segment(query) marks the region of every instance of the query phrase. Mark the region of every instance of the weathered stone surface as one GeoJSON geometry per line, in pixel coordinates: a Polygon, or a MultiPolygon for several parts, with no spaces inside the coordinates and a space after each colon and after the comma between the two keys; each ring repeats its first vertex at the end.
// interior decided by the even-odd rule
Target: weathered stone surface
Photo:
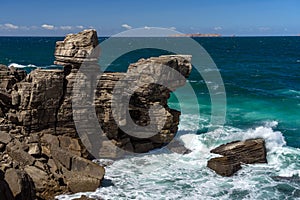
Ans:
{"type": "Polygon", "coordinates": [[[250,139],[245,141],[237,141],[222,145],[212,150],[211,149],[211,153],[221,154],[225,157],[221,157],[213,158],[208,161],[207,166],[213,170],[218,174],[224,176],[231,176],[241,168],[241,164],[267,163],[265,143],[263,139],[250,139]]]}
{"type": "Polygon", "coordinates": [[[5,92],[9,92],[11,90],[15,83],[16,83],[24,79],[26,75],[26,72],[21,70],[18,70],[14,69],[14,67],[9,68],[3,65],[1,65],[0,72],[0,77],[1,81],[0,84],[0,90],[5,92]]]}
{"type": "Polygon", "coordinates": [[[84,192],[95,191],[101,184],[101,180],[100,180],[96,178],[80,175],[76,175],[69,177],[67,180],[67,184],[71,191],[75,193],[80,192],[84,192]]]}
{"type": "Polygon", "coordinates": [[[71,171],[75,172],[80,175],[80,174],[83,175],[90,176],[98,179],[101,180],[103,179],[105,171],[103,167],[101,167],[95,163],[93,163],[93,162],[78,156],[73,156],[72,160],[72,164],[71,171]]]}
{"type": "MultiPolygon", "coordinates": [[[[90,161],[95,156],[103,158],[117,158],[125,155],[120,149],[131,152],[146,152],[164,146],[172,140],[178,128],[180,112],[170,109],[167,104],[171,92],[186,83],[185,79],[178,78],[172,72],[165,70],[164,66],[177,72],[183,77],[187,77],[191,70],[191,56],[173,55],[139,60],[129,66],[127,73],[105,73],[100,77],[89,77],[85,73],[80,81],[84,84],[82,88],[76,88],[75,81],[80,67],[86,68],[92,66],[91,72],[93,76],[93,70],[99,69],[98,60],[99,51],[92,51],[98,44],[97,33],[93,30],[87,30],[77,34],[68,35],[63,42],[57,42],[55,53],[56,63],[63,66],[64,70],[35,70],[26,76],[26,71],[18,70],[13,67],[0,66],[0,165],[5,174],[5,180],[0,179],[0,198],[7,194],[1,193],[1,188],[6,187],[4,181],[12,191],[14,196],[23,199],[35,199],[34,194],[39,199],[54,199],[54,196],[63,193],[92,191],[100,186],[105,173],[104,168],[90,161]],[[97,125],[101,124],[103,132],[100,136],[100,145],[89,136],[96,131],[94,124],[90,125],[89,119],[82,119],[85,136],[78,137],[78,127],[74,126],[73,111],[83,115],[91,112],[90,106],[96,111],[97,125]],[[148,138],[140,138],[129,135],[121,129],[129,124],[129,117],[132,118],[133,122],[141,127],[151,125],[159,130],[156,135],[148,138]],[[129,116],[119,116],[115,119],[113,115],[112,103],[113,91],[115,87],[120,89],[121,98],[117,100],[122,109],[128,105],[123,102],[123,94],[133,93],[129,102],[129,116]],[[73,92],[83,88],[81,96],[91,98],[83,103],[88,105],[74,110],[72,104],[73,92]],[[87,141],[86,145],[92,144],[97,147],[95,152],[88,152],[82,141],[87,141]],[[153,106],[157,108],[150,119],[149,114],[153,106]],[[97,87],[91,87],[94,79],[99,80],[97,87]],[[159,125],[161,118],[165,118],[165,125],[159,125]],[[136,83],[142,83],[141,87],[135,90],[136,83]],[[163,84],[155,84],[156,80],[162,82],[163,84]],[[80,66],[87,61],[88,65],[80,66]],[[162,86],[166,83],[168,87],[162,86]],[[24,192],[25,189],[31,192],[24,192]]],[[[140,134],[148,134],[142,128],[140,134]]]]}
{"type": "MultiPolygon", "coordinates": [[[[4,179],[4,173],[1,169],[0,171],[0,199],[3,200],[14,200],[14,197],[12,192],[8,184],[4,179]]],[[[1,69],[1,64],[0,67],[1,69]]]]}
{"type": "Polygon", "coordinates": [[[68,152],[61,149],[57,146],[56,148],[56,146],[52,146],[51,149],[51,154],[53,158],[56,163],[59,163],[68,170],[70,170],[71,169],[72,155],[68,152]]]}
{"type": "Polygon", "coordinates": [[[222,176],[231,176],[240,169],[241,169],[241,164],[234,159],[234,157],[230,157],[224,156],[226,157],[221,157],[213,158],[208,161],[207,166],[211,169],[212,169],[218,174],[222,176]]]}
{"type": "Polygon", "coordinates": [[[40,155],[41,152],[40,147],[38,143],[33,143],[29,144],[29,149],[28,153],[31,155],[37,155],[35,156],[40,155]]]}
{"type": "Polygon", "coordinates": [[[6,132],[4,131],[0,131],[0,142],[4,144],[8,144],[12,139],[10,135],[6,132]]]}
{"type": "Polygon", "coordinates": [[[23,166],[28,165],[32,165],[34,163],[35,159],[28,153],[22,149],[22,147],[16,144],[12,144],[7,147],[7,152],[10,157],[17,162],[23,166]]]}
{"type": "Polygon", "coordinates": [[[24,126],[37,131],[48,128],[54,128],[57,121],[57,111],[60,105],[60,101],[63,95],[64,73],[62,70],[35,70],[29,74],[23,82],[17,83],[14,89],[15,96],[18,94],[20,98],[19,104],[13,103],[19,108],[17,113],[18,121],[24,126]]]}
{"type": "Polygon", "coordinates": [[[94,30],[86,30],[76,34],[70,34],[65,37],[64,41],[60,41],[56,43],[55,56],[56,59],[55,64],[62,65],[70,64],[71,63],[80,64],[85,61],[86,62],[97,62],[99,54],[99,52],[93,54],[96,54],[92,57],[87,57],[93,53],[93,50],[98,44],[98,39],[97,32],[94,30]]]}
{"type": "Polygon", "coordinates": [[[257,163],[267,163],[266,154],[265,141],[262,139],[251,139],[249,140],[232,142],[224,145],[222,145],[212,150],[211,149],[211,153],[219,154],[225,156],[232,156],[234,157],[242,163],[248,164],[257,163]]]}
{"type": "MultiPolygon", "coordinates": [[[[96,92],[95,104],[98,118],[101,124],[105,136],[112,141],[113,139],[116,145],[126,151],[141,153],[147,152],[152,149],[159,148],[169,143],[174,137],[178,128],[180,112],[169,108],[167,104],[170,93],[178,87],[183,86],[186,82],[184,77],[188,77],[191,71],[191,57],[184,55],[170,55],[166,56],[154,57],[147,59],[142,59],[137,62],[130,65],[128,69],[127,73],[104,73],[100,79],[96,92]],[[116,93],[121,97],[115,100],[120,110],[127,109],[128,105],[124,102],[123,98],[128,94],[132,94],[129,104],[129,110],[130,116],[134,123],[144,128],[139,135],[147,134],[146,126],[150,125],[149,111],[151,107],[162,107],[154,113],[152,121],[154,125],[160,131],[154,136],[140,139],[129,135],[120,130],[124,126],[128,126],[126,122],[130,121],[125,114],[116,120],[111,107],[113,91],[116,87],[120,88],[116,93]],[[159,123],[164,117],[166,118],[163,127],[159,128],[159,123]],[[136,84],[141,84],[140,88],[136,89],[136,84]],[[168,87],[163,86],[165,83],[168,87]],[[153,84],[157,82],[161,84],[153,84]],[[117,125],[116,121],[120,122],[117,125]]],[[[104,152],[114,152],[115,150],[108,151],[109,147],[104,141],[100,155],[104,152]]]]}
{"type": "Polygon", "coordinates": [[[30,176],[34,183],[35,189],[38,191],[42,191],[46,189],[48,180],[48,176],[47,173],[40,169],[34,166],[26,166],[24,170],[30,176]]]}
{"type": "Polygon", "coordinates": [[[30,200],[35,199],[35,189],[31,179],[24,171],[16,169],[8,169],[5,174],[5,179],[9,186],[10,190],[11,190],[13,195],[16,200],[30,200]]]}

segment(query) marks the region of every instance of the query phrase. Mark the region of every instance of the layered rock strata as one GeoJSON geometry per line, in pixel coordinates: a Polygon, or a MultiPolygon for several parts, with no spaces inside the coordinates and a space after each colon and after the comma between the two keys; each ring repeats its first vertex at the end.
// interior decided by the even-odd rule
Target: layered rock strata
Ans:
{"type": "Polygon", "coordinates": [[[210,151],[212,153],[223,155],[223,157],[219,157],[213,158],[208,161],[207,166],[213,170],[218,174],[224,176],[231,176],[240,169],[242,164],[267,163],[266,154],[265,141],[262,139],[250,139],[243,141],[237,141],[222,145],[210,151]]]}
{"type": "MultiPolygon", "coordinates": [[[[69,78],[72,74],[72,67],[68,66],[63,70],[36,70],[27,75],[24,71],[18,70],[1,65],[0,71],[0,163],[2,176],[0,177],[1,187],[1,199],[33,199],[54,199],[54,196],[64,193],[70,193],[89,191],[93,191],[100,187],[104,174],[104,168],[90,161],[91,156],[82,143],[76,133],[76,129],[72,120],[72,107],[70,101],[72,89],[72,85],[69,78]],[[2,188],[5,188],[4,193],[2,188]]],[[[98,43],[96,31],[85,31],[77,35],[70,35],[65,38],[69,46],[69,58],[66,62],[71,63],[75,62],[77,67],[98,43]]],[[[64,50],[59,50],[59,41],[55,54],[58,54],[64,50]]],[[[65,60],[58,59],[59,63],[65,60]]],[[[90,61],[96,62],[97,58],[90,61]]]]}
{"type": "MultiPolygon", "coordinates": [[[[180,112],[168,108],[167,101],[171,92],[176,88],[185,84],[185,79],[191,71],[190,56],[162,56],[157,58],[141,59],[136,63],[129,66],[127,73],[102,73],[90,80],[88,74],[84,74],[81,81],[84,85],[82,96],[89,96],[88,101],[77,110],[84,117],[80,120],[87,124],[89,120],[84,118],[91,106],[95,110],[97,121],[101,126],[101,131],[95,136],[99,142],[95,143],[90,134],[97,130],[91,126],[83,127],[86,133],[86,139],[79,135],[74,118],[74,107],[73,103],[74,91],[78,90],[78,75],[82,69],[92,66],[91,70],[99,69],[98,60],[100,51],[94,50],[98,43],[97,33],[93,30],[87,30],[77,34],[68,35],[63,42],[57,42],[55,53],[56,63],[63,66],[64,70],[36,70],[27,75],[24,71],[18,70],[1,65],[0,70],[0,188],[0,199],[53,199],[56,194],[92,191],[99,187],[104,176],[104,169],[90,160],[94,158],[118,158],[120,149],[130,152],[140,153],[164,146],[172,140],[177,130],[180,112]],[[112,99],[115,93],[115,87],[128,90],[123,94],[133,94],[129,99],[129,116],[118,115],[116,120],[112,106],[112,99]],[[141,127],[146,129],[149,124],[159,131],[151,137],[135,137],[122,130],[122,126],[126,126],[130,120],[141,127]],[[165,66],[174,70],[179,74],[158,68],[154,71],[149,71],[149,66],[165,66]],[[97,152],[88,151],[85,145],[89,143],[97,146],[97,152]],[[165,81],[167,87],[162,84],[155,84],[156,81],[165,81]],[[151,117],[149,113],[153,107],[160,108],[153,111],[151,117]],[[154,75],[155,80],[149,80],[149,74],[154,75]],[[94,78],[98,80],[96,86],[92,83],[94,78]],[[138,83],[142,83],[138,89],[133,89],[138,83]],[[160,127],[162,116],[165,123],[160,127]],[[178,74],[184,78],[178,79],[178,74]]],[[[121,99],[115,99],[120,108],[126,108],[127,104],[123,104],[121,91],[121,99]]]]}
{"type": "MultiPolygon", "coordinates": [[[[176,134],[178,128],[180,112],[169,108],[167,102],[171,92],[176,88],[184,85],[186,81],[184,77],[188,76],[191,70],[190,56],[161,56],[156,58],[142,59],[135,63],[130,65],[127,73],[104,73],[97,87],[95,102],[96,109],[98,118],[101,124],[104,135],[116,145],[126,151],[141,153],[147,152],[155,148],[159,148],[171,142],[176,134]],[[113,114],[112,105],[117,106],[119,110],[123,110],[128,109],[129,115],[124,114],[125,111],[120,115],[113,114]],[[166,70],[157,70],[154,74],[151,68],[159,68],[159,66],[165,66],[166,70]],[[149,113],[151,108],[157,106],[152,116],[151,121],[149,113]],[[127,105],[126,98],[126,94],[132,94],[129,100],[127,105]],[[117,96],[113,105],[111,101],[113,94],[117,96]],[[154,129],[148,129],[152,120],[154,129]],[[154,130],[159,130],[154,136],[150,132],[154,130]],[[159,122],[163,120],[165,123],[159,128],[159,122]],[[133,125],[128,122],[132,119],[133,125]],[[140,127],[134,127],[136,123],[140,127]],[[158,82],[162,84],[154,84],[158,82]],[[134,86],[141,85],[138,87],[134,86]]],[[[103,156],[105,156],[105,152],[102,152],[103,156]]]]}

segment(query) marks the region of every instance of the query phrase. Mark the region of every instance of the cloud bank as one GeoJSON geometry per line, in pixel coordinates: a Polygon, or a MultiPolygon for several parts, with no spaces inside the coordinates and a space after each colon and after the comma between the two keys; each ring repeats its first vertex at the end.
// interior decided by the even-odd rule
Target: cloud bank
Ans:
{"type": "Polygon", "coordinates": [[[127,24],[122,24],[124,25],[120,25],[124,28],[128,30],[133,28],[131,27],[133,26],[131,26],[127,24]]]}

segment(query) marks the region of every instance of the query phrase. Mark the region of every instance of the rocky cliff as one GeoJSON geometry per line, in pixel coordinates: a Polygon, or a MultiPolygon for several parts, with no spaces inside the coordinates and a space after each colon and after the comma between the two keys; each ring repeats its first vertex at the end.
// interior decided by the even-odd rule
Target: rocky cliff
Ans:
{"type": "MultiPolygon", "coordinates": [[[[99,187],[104,176],[104,168],[90,161],[93,157],[102,158],[115,158],[119,156],[120,149],[130,152],[140,153],[164,146],[172,140],[177,130],[180,112],[169,108],[167,102],[171,92],[176,88],[185,84],[185,80],[179,78],[172,70],[167,71],[159,67],[154,70],[150,66],[166,66],[174,70],[182,76],[187,77],[191,71],[190,56],[163,56],[155,58],[143,59],[129,66],[127,73],[105,73],[101,75],[95,88],[89,86],[90,82],[85,75],[84,84],[93,94],[93,101],[87,104],[94,106],[97,118],[102,130],[97,136],[100,141],[97,148],[98,152],[89,152],[80,138],[73,118],[72,99],[74,88],[80,68],[92,65],[97,68],[98,64],[99,51],[92,51],[98,44],[97,33],[93,30],[87,30],[77,34],[69,34],[64,41],[57,42],[55,53],[56,63],[63,66],[64,70],[36,70],[27,75],[24,71],[18,70],[1,65],[0,70],[0,188],[0,199],[53,199],[56,194],[92,191],[99,187]],[[123,108],[129,106],[129,115],[114,115],[112,105],[112,98],[116,85],[120,88],[127,89],[124,94],[133,94],[128,100],[128,105],[123,102],[121,92],[121,99],[116,99],[116,104],[123,108]],[[128,125],[131,120],[140,127],[147,127],[150,123],[158,133],[149,137],[138,137],[126,133],[123,128],[128,125]],[[158,109],[150,117],[149,113],[155,105],[158,109]],[[145,79],[145,73],[153,76],[154,80],[145,79]],[[162,116],[165,123],[160,127],[162,116]],[[133,86],[142,83],[138,89],[133,86]],[[153,84],[158,81],[163,84],[153,84]]],[[[86,140],[95,145],[89,135],[89,127],[86,127],[86,140]]],[[[83,106],[78,112],[87,112],[83,106]]],[[[84,95],[88,95],[86,90],[84,95]]]]}

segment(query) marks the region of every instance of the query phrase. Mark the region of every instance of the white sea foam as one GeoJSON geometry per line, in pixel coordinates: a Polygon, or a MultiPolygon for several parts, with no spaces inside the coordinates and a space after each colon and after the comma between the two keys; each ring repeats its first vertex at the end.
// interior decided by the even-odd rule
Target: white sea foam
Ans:
{"type": "Polygon", "coordinates": [[[23,65],[15,63],[11,63],[8,67],[9,68],[13,67],[12,66],[16,68],[21,68],[32,67],[36,67],[36,66],[31,64],[27,65],[23,65]]]}
{"type": "MultiPolygon", "coordinates": [[[[238,128],[226,126],[200,135],[195,134],[195,128],[198,124],[198,120],[193,120],[193,115],[181,116],[181,123],[179,131],[179,137],[184,143],[186,147],[192,150],[192,153],[185,155],[180,155],[175,153],[169,154],[152,154],[120,160],[107,167],[105,178],[111,180],[113,184],[112,186],[99,188],[94,192],[84,194],[90,197],[101,197],[105,199],[184,199],[272,199],[284,199],[289,195],[291,199],[299,197],[296,191],[300,190],[299,184],[273,180],[272,176],[300,176],[300,150],[295,148],[285,146],[284,138],[281,132],[272,130],[279,124],[275,121],[267,121],[262,125],[251,129],[243,130],[238,128]],[[216,155],[208,153],[213,148],[223,143],[238,140],[242,140],[259,137],[265,139],[268,150],[267,158],[268,164],[245,165],[235,176],[229,177],[222,177],[217,175],[212,171],[206,167],[207,160],[216,155]]],[[[58,198],[64,200],[78,198],[83,193],[72,195],[63,195],[58,198]]]]}

